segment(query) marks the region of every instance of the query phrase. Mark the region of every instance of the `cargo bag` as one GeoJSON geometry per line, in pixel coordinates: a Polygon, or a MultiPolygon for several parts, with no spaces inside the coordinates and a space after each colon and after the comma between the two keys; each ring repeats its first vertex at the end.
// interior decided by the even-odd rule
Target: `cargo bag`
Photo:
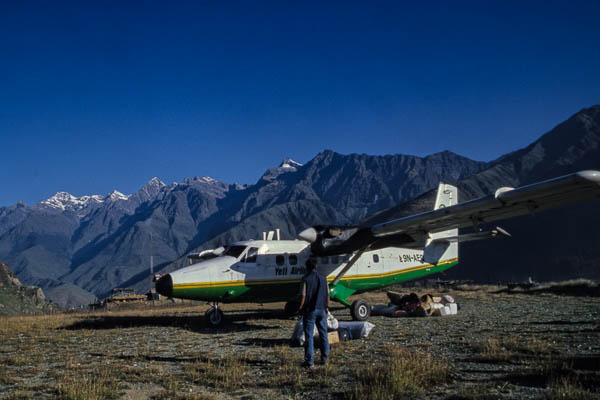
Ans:
{"type": "MultiPolygon", "coordinates": [[[[306,338],[305,337],[302,318],[300,318],[297,323],[294,329],[294,331],[291,338],[291,345],[294,346],[303,346],[305,342],[306,338]]],[[[316,324],[313,331],[313,337],[317,335],[317,331],[316,324]]]]}
{"type": "Polygon", "coordinates": [[[339,326],[338,331],[345,328],[350,332],[351,339],[355,339],[364,338],[368,337],[369,333],[375,326],[374,324],[367,322],[361,322],[357,321],[349,322],[343,321],[339,322],[339,326]]]}
{"type": "Polygon", "coordinates": [[[328,332],[335,331],[338,329],[339,324],[337,319],[328,311],[327,314],[327,322],[326,320],[327,328],[328,332]]]}

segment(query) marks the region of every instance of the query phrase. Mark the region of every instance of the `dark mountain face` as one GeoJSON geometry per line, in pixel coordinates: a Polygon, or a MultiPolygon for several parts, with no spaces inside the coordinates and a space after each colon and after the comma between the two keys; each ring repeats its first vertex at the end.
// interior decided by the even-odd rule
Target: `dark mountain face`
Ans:
{"type": "MultiPolygon", "coordinates": [[[[133,195],[127,197],[115,191],[106,197],[96,196],[77,198],[63,193],[32,207],[21,204],[0,209],[0,259],[10,262],[23,282],[48,286],[49,293],[58,293],[76,285],[86,291],[62,297],[72,299],[106,295],[113,287],[126,285],[144,289],[150,286],[150,237],[156,272],[168,271],[185,265],[185,254],[201,249],[217,247],[233,241],[259,237],[263,231],[279,228],[284,238],[294,238],[301,229],[318,224],[350,224],[362,219],[366,223],[379,222],[430,209],[439,180],[458,184],[461,201],[487,194],[502,186],[517,186],[582,169],[600,169],[598,147],[600,106],[581,111],[529,146],[487,164],[470,160],[450,152],[438,153],[424,158],[404,155],[372,156],[355,154],[343,155],[325,150],[304,166],[287,159],[278,167],[269,169],[253,186],[230,185],[207,177],[188,178],[179,184],[165,185],[155,178],[133,195]]],[[[574,241],[583,244],[591,241],[578,235],[580,222],[565,222],[566,226],[551,222],[556,218],[577,221],[581,216],[552,214],[547,223],[538,225],[544,234],[528,232],[526,241],[513,240],[470,244],[461,248],[461,265],[451,273],[483,279],[497,279],[489,271],[524,270],[520,262],[489,267],[489,254],[503,254],[513,249],[515,259],[527,259],[528,247],[539,241],[533,257],[538,264],[549,265],[548,256],[563,266],[567,257],[572,265],[588,265],[595,255],[584,249],[578,258],[549,254],[548,248],[559,248],[566,254],[580,254],[567,251],[574,241]],[[499,253],[493,247],[509,242],[499,253]],[[480,268],[482,259],[486,259],[486,268],[480,268]]],[[[517,220],[500,226],[513,228],[513,234],[529,224],[517,220]]],[[[578,207],[576,212],[599,212],[578,207]]]]}
{"type": "MultiPolygon", "coordinates": [[[[582,277],[600,280],[600,249],[597,245],[599,238],[597,227],[600,223],[600,201],[593,201],[544,213],[510,219],[496,224],[510,232],[514,237],[462,244],[460,250],[460,264],[448,272],[449,277],[464,279],[473,279],[480,282],[519,281],[530,277],[543,281],[569,279],[582,277]]],[[[504,186],[516,187],[587,169],[600,170],[600,105],[581,111],[525,148],[502,157],[491,163],[490,167],[458,183],[460,202],[493,193],[497,188],[504,186]]],[[[413,200],[369,217],[363,223],[372,224],[430,210],[435,200],[435,191],[431,191],[413,200]]],[[[495,226],[481,226],[484,230],[495,226]]]]}
{"type": "Polygon", "coordinates": [[[600,106],[595,106],[581,111],[559,125],[525,148],[506,155],[492,162],[487,169],[461,182],[462,201],[490,193],[501,185],[514,187],[548,179],[576,171],[590,169],[598,169],[600,159],[599,155],[600,137],[600,106]]]}
{"type": "MultiPolygon", "coordinates": [[[[539,280],[559,280],[583,277],[600,280],[600,255],[598,227],[600,223],[600,201],[593,201],[541,214],[510,219],[497,224],[512,233],[513,238],[494,240],[484,243],[466,243],[461,249],[461,263],[450,274],[454,276],[488,282],[526,279],[530,276],[539,280]]],[[[492,193],[492,189],[501,186],[519,186],[586,169],[600,170],[600,105],[583,110],[559,125],[526,148],[507,155],[492,163],[490,168],[461,182],[459,186],[463,201],[475,195],[492,193]]]]}

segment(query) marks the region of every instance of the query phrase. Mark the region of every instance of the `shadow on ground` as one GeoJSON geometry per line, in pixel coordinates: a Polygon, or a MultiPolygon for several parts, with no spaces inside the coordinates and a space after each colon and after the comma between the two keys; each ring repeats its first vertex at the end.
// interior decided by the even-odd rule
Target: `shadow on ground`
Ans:
{"type": "Polygon", "coordinates": [[[592,286],[587,284],[575,285],[556,285],[548,287],[534,287],[527,289],[515,289],[505,288],[491,293],[498,294],[513,294],[517,295],[519,294],[528,295],[551,294],[563,296],[588,297],[600,297],[600,285],[592,286]]]}
{"type": "MultiPolygon", "coordinates": [[[[221,358],[204,356],[182,357],[148,356],[150,355],[141,356],[121,355],[114,358],[124,361],[138,361],[141,359],[147,361],[162,363],[195,363],[199,362],[206,363],[211,363],[212,365],[219,366],[223,361],[221,358]]],[[[260,365],[268,365],[273,363],[271,361],[252,358],[243,358],[242,360],[245,364],[253,366],[260,365]]],[[[106,357],[106,355],[99,353],[91,353],[92,356],[101,356],[106,357]]]]}
{"type": "Polygon", "coordinates": [[[265,347],[266,348],[280,346],[290,346],[290,339],[280,338],[248,338],[241,341],[235,342],[236,345],[265,347]]]}
{"type": "Polygon", "coordinates": [[[174,327],[188,330],[194,332],[221,333],[237,332],[258,330],[277,329],[277,327],[264,325],[246,321],[261,319],[267,319],[263,313],[249,313],[241,315],[234,314],[227,318],[221,327],[215,328],[208,326],[202,316],[91,316],[75,323],[59,329],[74,330],[102,330],[126,328],[155,327],[174,327]]]}

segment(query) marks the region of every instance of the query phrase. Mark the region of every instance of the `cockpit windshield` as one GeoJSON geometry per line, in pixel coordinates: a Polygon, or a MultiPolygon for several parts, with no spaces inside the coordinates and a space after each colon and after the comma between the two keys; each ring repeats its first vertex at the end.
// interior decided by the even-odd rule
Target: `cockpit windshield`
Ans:
{"type": "Polygon", "coordinates": [[[236,258],[238,258],[246,248],[246,246],[231,246],[222,254],[225,256],[230,256],[236,258]]]}

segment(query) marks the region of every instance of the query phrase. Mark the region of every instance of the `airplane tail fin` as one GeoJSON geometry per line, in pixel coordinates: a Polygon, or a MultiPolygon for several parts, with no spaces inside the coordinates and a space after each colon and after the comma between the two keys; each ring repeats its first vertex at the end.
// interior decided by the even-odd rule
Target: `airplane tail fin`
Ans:
{"type": "MultiPolygon", "coordinates": [[[[429,232],[425,245],[424,252],[424,261],[428,263],[435,264],[441,261],[454,259],[458,260],[458,242],[454,240],[444,240],[444,238],[454,238],[458,236],[458,228],[451,229],[437,232],[429,232]]],[[[458,192],[456,186],[440,182],[434,207],[435,210],[454,205],[458,203],[458,192]]]]}
{"type": "Polygon", "coordinates": [[[439,182],[436,200],[434,210],[457,204],[458,195],[456,186],[455,186],[441,182],[439,182]]]}

